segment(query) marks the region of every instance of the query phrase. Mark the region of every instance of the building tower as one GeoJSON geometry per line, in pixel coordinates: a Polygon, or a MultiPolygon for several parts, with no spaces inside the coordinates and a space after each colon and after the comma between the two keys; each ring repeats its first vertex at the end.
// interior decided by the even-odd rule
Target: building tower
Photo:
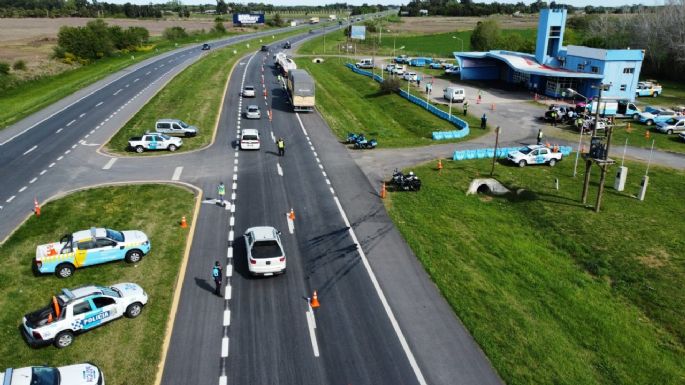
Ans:
{"type": "Polygon", "coordinates": [[[566,9],[558,8],[553,9],[544,9],[540,10],[535,56],[537,61],[541,64],[557,64],[557,58],[562,47],[567,11],[566,9]]]}

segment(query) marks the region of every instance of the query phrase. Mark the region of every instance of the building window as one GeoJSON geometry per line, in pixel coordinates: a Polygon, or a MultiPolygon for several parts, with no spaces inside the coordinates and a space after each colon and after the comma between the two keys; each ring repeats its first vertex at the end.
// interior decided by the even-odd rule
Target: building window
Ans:
{"type": "Polygon", "coordinates": [[[580,62],[577,66],[577,71],[584,71],[585,69],[585,65],[581,63],[580,62]]]}
{"type": "Polygon", "coordinates": [[[549,36],[551,37],[555,37],[557,38],[561,36],[561,27],[559,26],[552,26],[550,27],[549,36]]]}
{"type": "Polygon", "coordinates": [[[625,91],[627,90],[627,86],[626,84],[622,84],[620,87],[620,91],[625,91]]]}
{"type": "Polygon", "coordinates": [[[519,71],[514,71],[512,78],[512,83],[527,85],[530,81],[530,74],[521,72],[519,71]]]}
{"type": "Polygon", "coordinates": [[[635,70],[635,68],[633,67],[627,67],[623,69],[623,73],[626,74],[633,74],[635,70]]]}
{"type": "Polygon", "coordinates": [[[591,72],[596,74],[599,73],[599,67],[595,66],[592,66],[591,68],[591,72]]]}

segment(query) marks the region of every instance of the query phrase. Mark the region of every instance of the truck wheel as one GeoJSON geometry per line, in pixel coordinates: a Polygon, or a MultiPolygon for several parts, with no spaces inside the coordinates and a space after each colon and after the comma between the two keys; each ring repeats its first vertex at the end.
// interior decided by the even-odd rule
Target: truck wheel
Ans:
{"type": "Polygon", "coordinates": [[[667,129],[667,134],[670,135],[674,132],[673,131],[669,129],[668,131],[667,129]]]}
{"type": "Polygon", "coordinates": [[[137,249],[132,249],[127,252],[125,258],[126,262],[131,263],[136,263],[140,261],[142,259],[143,255],[141,251],[137,249]]]}
{"type": "Polygon", "coordinates": [[[136,146],[135,151],[138,153],[143,153],[144,151],[144,147],[139,145],[140,146],[136,146]]]}
{"type": "Polygon", "coordinates": [[[647,120],[646,123],[647,126],[650,126],[654,124],[654,121],[650,119],[651,120],[647,120]]]}
{"type": "Polygon", "coordinates": [[[168,146],[168,150],[172,152],[176,151],[177,147],[175,145],[171,144],[168,146]]]}
{"type": "Polygon", "coordinates": [[[68,331],[65,331],[59,332],[55,338],[53,343],[56,348],[61,349],[65,348],[69,346],[73,343],[74,337],[74,336],[72,332],[67,330],[68,331]]]}
{"type": "Polygon", "coordinates": [[[654,92],[652,96],[656,98],[657,97],[659,96],[658,92],[654,92]]]}
{"type": "Polygon", "coordinates": [[[639,119],[639,115],[640,114],[636,113],[632,115],[632,118],[634,121],[638,121],[639,119]]]}
{"type": "Polygon", "coordinates": [[[520,160],[518,164],[520,168],[521,167],[525,167],[527,163],[526,162],[525,160],[520,160]]]}
{"type": "Polygon", "coordinates": [[[55,274],[60,278],[67,278],[73,275],[75,269],[73,265],[69,263],[64,263],[60,264],[56,267],[55,274]]]}
{"type": "Polygon", "coordinates": [[[550,159],[549,164],[550,167],[554,167],[556,164],[556,159],[552,158],[554,159],[550,159]]]}
{"type": "Polygon", "coordinates": [[[143,306],[140,302],[136,302],[131,304],[126,308],[125,315],[128,318],[135,318],[141,314],[143,306]]]}

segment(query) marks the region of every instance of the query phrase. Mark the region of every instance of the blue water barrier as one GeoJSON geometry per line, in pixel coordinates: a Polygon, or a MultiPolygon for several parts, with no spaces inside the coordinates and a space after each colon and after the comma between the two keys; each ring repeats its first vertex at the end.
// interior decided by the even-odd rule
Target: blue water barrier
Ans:
{"type": "MultiPolygon", "coordinates": [[[[399,90],[399,94],[406,99],[422,107],[440,118],[448,121],[457,127],[459,130],[449,131],[432,132],[432,140],[456,139],[463,138],[470,134],[470,129],[468,123],[454,115],[450,116],[445,112],[427,102],[426,100],[410,94],[403,90],[399,90]]],[[[370,77],[379,83],[383,81],[382,77],[369,71],[363,70],[356,67],[350,63],[344,64],[355,73],[370,77]]]]}

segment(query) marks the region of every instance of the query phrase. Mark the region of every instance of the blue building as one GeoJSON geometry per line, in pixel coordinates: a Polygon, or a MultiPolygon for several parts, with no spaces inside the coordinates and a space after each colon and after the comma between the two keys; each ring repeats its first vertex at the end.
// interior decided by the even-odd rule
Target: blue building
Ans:
{"type": "Polygon", "coordinates": [[[518,85],[544,95],[555,97],[571,96],[565,91],[570,88],[589,98],[597,96],[598,92],[597,86],[603,83],[610,86],[602,92],[602,99],[634,100],[644,54],[644,50],[619,49],[601,49],[570,45],[562,46],[567,14],[567,9],[543,9],[540,13],[535,54],[496,50],[485,52],[453,52],[461,71],[461,80],[498,80],[518,85]]]}

